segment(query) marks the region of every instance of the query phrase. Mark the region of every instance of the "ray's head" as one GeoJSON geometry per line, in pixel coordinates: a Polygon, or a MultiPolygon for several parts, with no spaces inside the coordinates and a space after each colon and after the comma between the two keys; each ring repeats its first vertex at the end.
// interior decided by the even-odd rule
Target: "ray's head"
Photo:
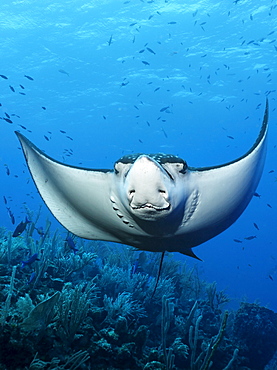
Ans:
{"type": "Polygon", "coordinates": [[[156,154],[144,155],[146,154],[137,154],[123,157],[116,162],[114,167],[116,176],[120,185],[119,192],[120,200],[127,210],[129,212],[140,219],[148,221],[154,221],[165,218],[175,212],[184,205],[185,199],[185,187],[180,184],[187,172],[187,165],[185,161],[178,157],[170,155],[156,154]]]}

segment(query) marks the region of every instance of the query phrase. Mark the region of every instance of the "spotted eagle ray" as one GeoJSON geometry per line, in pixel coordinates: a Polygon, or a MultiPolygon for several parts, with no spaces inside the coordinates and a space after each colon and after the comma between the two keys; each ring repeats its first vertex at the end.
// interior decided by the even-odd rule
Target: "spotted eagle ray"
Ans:
{"type": "Polygon", "coordinates": [[[251,149],[239,158],[222,165],[196,168],[188,166],[184,160],[174,155],[154,154],[140,154],[124,156],[115,162],[113,170],[90,169],[67,165],[55,160],[43,152],[20,133],[16,132],[21,144],[27,164],[40,195],[52,213],[61,224],[72,233],[82,238],[108,241],[130,245],[141,250],[156,252],[177,252],[197,258],[191,249],[221,233],[234,223],[246,208],[255,192],[263,171],[266,152],[266,142],[268,122],[268,101],[266,105],[262,126],[259,135],[251,149]]]}

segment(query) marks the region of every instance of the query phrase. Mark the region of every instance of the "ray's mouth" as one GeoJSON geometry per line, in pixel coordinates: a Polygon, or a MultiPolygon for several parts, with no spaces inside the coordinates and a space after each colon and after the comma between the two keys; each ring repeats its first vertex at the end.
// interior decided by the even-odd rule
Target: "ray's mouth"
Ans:
{"type": "Polygon", "coordinates": [[[154,205],[150,203],[145,203],[145,204],[137,206],[130,205],[133,210],[154,210],[158,212],[165,211],[166,211],[170,210],[171,206],[168,202],[168,205],[165,207],[159,207],[154,205]]]}

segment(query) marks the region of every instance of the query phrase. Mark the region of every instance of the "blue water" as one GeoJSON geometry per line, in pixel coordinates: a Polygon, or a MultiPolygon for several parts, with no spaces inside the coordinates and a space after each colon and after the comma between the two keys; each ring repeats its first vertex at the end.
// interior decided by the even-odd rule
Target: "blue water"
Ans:
{"type": "MultiPolygon", "coordinates": [[[[250,302],[257,301],[276,311],[277,307],[276,198],[276,144],[277,28],[277,12],[276,1],[186,1],[146,1],[134,0],[54,1],[17,0],[2,2],[0,12],[1,65],[0,70],[8,79],[0,78],[0,117],[6,117],[5,112],[11,117],[12,124],[2,119],[0,123],[0,193],[8,199],[8,204],[19,223],[25,215],[24,203],[34,211],[42,204],[28,173],[14,130],[19,130],[50,155],[69,164],[97,168],[112,168],[114,162],[124,154],[140,152],[161,152],[179,155],[194,167],[221,164],[234,159],[243,154],[251,147],[258,134],[263,116],[266,96],[270,105],[268,153],[264,173],[257,191],[262,197],[254,199],[237,222],[221,235],[193,250],[204,262],[198,262],[176,253],[176,258],[186,259],[191,265],[197,264],[208,281],[216,281],[219,289],[225,289],[235,304],[244,299],[250,302]],[[73,156],[65,156],[64,149],[73,149],[73,156]],[[251,235],[258,236],[250,241],[243,239],[251,235]],[[238,244],[232,239],[241,239],[244,243],[238,244]],[[167,111],[160,112],[167,105],[167,111]],[[33,81],[23,76],[31,76],[33,81]]],[[[2,196],[0,225],[13,230],[2,196]]],[[[58,227],[50,213],[44,205],[43,212],[58,227]]]]}

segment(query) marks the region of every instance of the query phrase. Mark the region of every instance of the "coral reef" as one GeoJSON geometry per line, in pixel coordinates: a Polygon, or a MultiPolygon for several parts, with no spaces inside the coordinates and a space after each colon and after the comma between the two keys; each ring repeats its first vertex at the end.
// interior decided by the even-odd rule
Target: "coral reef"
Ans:
{"type": "Polygon", "coordinates": [[[245,303],[241,303],[241,305],[235,316],[233,328],[233,338],[236,340],[240,347],[240,354],[246,358],[244,362],[250,369],[257,370],[263,370],[276,351],[277,343],[277,314],[270,310],[264,307],[260,307],[258,304],[245,303]]]}
{"type": "Polygon", "coordinates": [[[89,369],[178,370],[214,370],[263,369],[267,363],[274,363],[274,354],[277,349],[277,313],[255,304],[243,303],[237,312],[223,311],[228,299],[224,291],[217,291],[216,283],[209,284],[201,279],[196,268],[190,268],[184,263],[178,262],[168,253],[165,258],[159,283],[153,296],[159,264],[159,254],[135,251],[131,248],[110,243],[85,241],[77,238],[73,239],[78,248],[71,250],[65,246],[65,237],[60,236],[58,231],[51,233],[51,224],[47,221],[42,234],[34,235],[39,217],[29,212],[27,218],[35,220],[28,224],[24,234],[15,238],[11,238],[11,232],[1,228],[0,259],[0,370],[29,369],[89,369]],[[29,261],[26,265],[21,261],[29,261]]]}

